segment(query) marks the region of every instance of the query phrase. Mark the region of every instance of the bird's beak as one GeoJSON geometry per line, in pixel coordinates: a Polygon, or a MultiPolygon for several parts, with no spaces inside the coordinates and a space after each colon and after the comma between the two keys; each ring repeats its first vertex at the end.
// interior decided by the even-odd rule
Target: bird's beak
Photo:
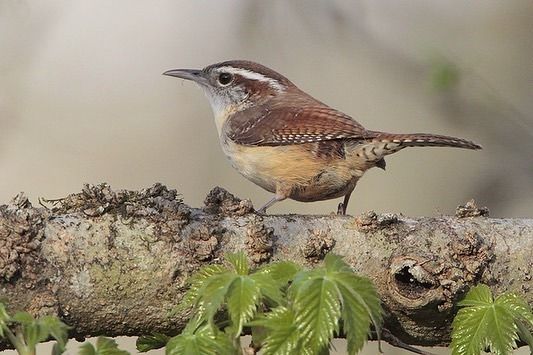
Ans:
{"type": "Polygon", "coordinates": [[[208,82],[203,71],[195,69],[173,69],[167,71],[162,74],[164,75],[171,76],[187,80],[193,81],[199,84],[207,85],[208,82]]]}

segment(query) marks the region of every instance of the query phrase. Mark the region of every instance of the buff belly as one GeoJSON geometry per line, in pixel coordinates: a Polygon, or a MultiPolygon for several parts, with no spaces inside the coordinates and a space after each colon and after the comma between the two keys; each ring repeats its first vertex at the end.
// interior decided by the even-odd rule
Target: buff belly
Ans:
{"type": "Polygon", "coordinates": [[[341,197],[352,191],[358,179],[362,176],[363,172],[358,166],[354,165],[353,160],[341,158],[318,158],[311,149],[306,149],[305,145],[265,146],[245,146],[236,144],[229,140],[222,140],[222,147],[226,155],[235,169],[252,182],[273,193],[283,191],[289,198],[299,201],[307,202],[331,199],[341,197]]]}

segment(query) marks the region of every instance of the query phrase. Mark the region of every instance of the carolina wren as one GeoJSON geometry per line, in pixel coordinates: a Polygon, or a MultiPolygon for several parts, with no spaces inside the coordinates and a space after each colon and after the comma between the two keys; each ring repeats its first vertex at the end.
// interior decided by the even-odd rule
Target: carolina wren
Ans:
{"type": "Polygon", "coordinates": [[[397,134],[368,130],[349,116],[322,103],[301,90],[284,76],[262,65],[250,61],[234,60],[210,65],[201,70],[191,69],[173,69],[162,74],[194,81],[203,89],[212,107],[222,148],[234,167],[248,179],[275,195],[258,211],[263,213],[276,202],[289,198],[299,201],[308,202],[344,197],[343,202],[339,204],[338,213],[345,214],[350,196],[358,181],[367,170],[373,167],[385,168],[385,156],[410,146],[436,146],[481,149],[479,145],[467,140],[453,137],[423,133],[397,134]]]}

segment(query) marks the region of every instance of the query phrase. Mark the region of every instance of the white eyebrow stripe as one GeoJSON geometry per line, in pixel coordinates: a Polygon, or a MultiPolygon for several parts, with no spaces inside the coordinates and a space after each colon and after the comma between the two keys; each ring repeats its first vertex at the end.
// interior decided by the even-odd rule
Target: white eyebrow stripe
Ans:
{"type": "Polygon", "coordinates": [[[280,84],[277,80],[267,77],[262,74],[245,69],[226,66],[224,67],[220,67],[219,70],[228,72],[234,74],[240,75],[246,78],[251,80],[255,80],[263,82],[267,82],[271,88],[278,92],[282,92],[285,91],[284,86],[280,84]]]}

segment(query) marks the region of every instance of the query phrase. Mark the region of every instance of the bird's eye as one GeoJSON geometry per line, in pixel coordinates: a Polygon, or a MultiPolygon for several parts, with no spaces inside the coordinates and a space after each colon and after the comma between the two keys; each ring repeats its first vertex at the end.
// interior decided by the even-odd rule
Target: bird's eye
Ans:
{"type": "Polygon", "coordinates": [[[229,73],[225,72],[219,74],[218,81],[221,85],[227,85],[233,80],[233,76],[229,73]]]}

